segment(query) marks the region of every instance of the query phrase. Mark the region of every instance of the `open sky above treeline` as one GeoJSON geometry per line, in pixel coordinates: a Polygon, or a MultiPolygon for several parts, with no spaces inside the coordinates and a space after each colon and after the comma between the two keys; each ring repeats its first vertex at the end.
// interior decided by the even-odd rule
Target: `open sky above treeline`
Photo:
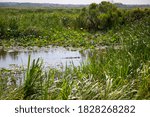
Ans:
{"type": "Polygon", "coordinates": [[[39,3],[47,3],[62,4],[89,4],[95,2],[96,3],[100,3],[102,1],[109,1],[115,3],[131,4],[150,4],[150,0],[0,0],[0,2],[24,2],[39,3]]]}

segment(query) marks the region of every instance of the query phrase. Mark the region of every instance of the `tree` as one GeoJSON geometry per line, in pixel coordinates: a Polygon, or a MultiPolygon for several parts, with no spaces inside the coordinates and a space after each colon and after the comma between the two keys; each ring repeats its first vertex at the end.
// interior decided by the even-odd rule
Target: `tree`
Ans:
{"type": "Polygon", "coordinates": [[[116,25],[119,21],[118,18],[119,20],[119,15],[120,15],[118,11],[117,7],[109,2],[104,1],[99,4],[94,3],[90,4],[88,8],[86,9],[87,8],[82,9],[81,13],[80,14],[78,20],[79,18],[79,25],[83,27],[84,28],[88,29],[90,31],[105,30],[112,27],[112,26],[116,25]]]}

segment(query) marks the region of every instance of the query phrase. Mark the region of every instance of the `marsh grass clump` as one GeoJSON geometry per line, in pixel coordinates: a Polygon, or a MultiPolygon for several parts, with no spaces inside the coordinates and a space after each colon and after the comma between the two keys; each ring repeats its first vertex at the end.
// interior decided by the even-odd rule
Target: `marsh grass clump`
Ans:
{"type": "Polygon", "coordinates": [[[43,79],[42,75],[43,77],[42,70],[42,65],[43,64],[39,63],[39,58],[37,61],[33,60],[33,62],[31,66],[30,65],[30,57],[29,55],[28,63],[28,67],[26,73],[26,75],[23,88],[24,90],[24,95],[23,99],[38,99],[42,93],[42,77],[43,79]]]}

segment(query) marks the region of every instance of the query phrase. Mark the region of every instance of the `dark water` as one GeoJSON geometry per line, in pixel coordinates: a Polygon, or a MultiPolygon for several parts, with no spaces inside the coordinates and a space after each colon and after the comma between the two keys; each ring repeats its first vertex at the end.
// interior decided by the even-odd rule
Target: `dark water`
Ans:
{"type": "Polygon", "coordinates": [[[35,48],[31,49],[25,48],[17,48],[6,51],[2,49],[0,49],[0,68],[10,68],[12,66],[27,66],[28,60],[28,56],[31,55],[31,60],[41,58],[43,60],[44,66],[54,68],[65,67],[66,65],[68,66],[74,64],[74,66],[79,66],[82,62],[86,60],[86,58],[87,58],[85,53],[81,52],[78,50],[67,49],[62,47],[50,47],[48,48],[35,48]]]}

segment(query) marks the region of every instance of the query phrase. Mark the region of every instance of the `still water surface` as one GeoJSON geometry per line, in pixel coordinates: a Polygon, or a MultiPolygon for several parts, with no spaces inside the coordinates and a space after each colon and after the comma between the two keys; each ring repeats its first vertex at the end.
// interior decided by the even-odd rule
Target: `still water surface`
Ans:
{"type": "Polygon", "coordinates": [[[10,68],[10,67],[15,65],[18,66],[27,66],[28,60],[28,56],[31,55],[31,60],[41,58],[43,60],[44,64],[44,66],[54,68],[65,67],[67,64],[67,66],[72,65],[72,62],[75,66],[79,66],[82,62],[86,60],[87,57],[86,54],[83,53],[76,49],[77,50],[68,49],[61,47],[55,47],[41,48],[33,47],[32,49],[24,48],[17,49],[13,49],[6,51],[2,49],[0,49],[0,68],[10,68]]]}

